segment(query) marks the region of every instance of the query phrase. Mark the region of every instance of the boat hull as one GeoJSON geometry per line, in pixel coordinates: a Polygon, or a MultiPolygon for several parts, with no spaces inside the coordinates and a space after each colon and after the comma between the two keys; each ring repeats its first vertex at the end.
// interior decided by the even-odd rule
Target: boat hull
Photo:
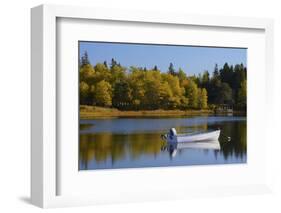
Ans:
{"type": "Polygon", "coordinates": [[[168,137],[168,142],[184,143],[193,142],[201,142],[214,141],[218,141],[220,134],[220,130],[216,130],[216,131],[209,132],[196,134],[190,134],[192,135],[184,134],[179,134],[172,137],[168,137]]]}

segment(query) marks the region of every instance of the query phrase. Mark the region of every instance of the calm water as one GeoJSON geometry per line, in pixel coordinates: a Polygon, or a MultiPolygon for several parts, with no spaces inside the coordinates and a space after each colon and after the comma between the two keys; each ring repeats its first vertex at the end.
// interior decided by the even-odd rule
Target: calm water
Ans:
{"type": "Polygon", "coordinates": [[[80,127],[79,162],[79,170],[123,168],[151,167],[166,166],[197,165],[215,164],[246,163],[247,159],[246,128],[246,117],[218,116],[196,116],[192,117],[172,117],[142,118],[109,118],[90,120],[80,120],[80,127]],[[219,150],[209,149],[208,147],[202,148],[188,148],[173,150],[167,149],[166,144],[160,137],[161,134],[166,134],[171,127],[175,127],[179,133],[183,133],[210,130],[220,128],[221,134],[219,141],[221,149],[219,150]],[[230,136],[232,141],[228,142],[226,136],[230,136]]]}

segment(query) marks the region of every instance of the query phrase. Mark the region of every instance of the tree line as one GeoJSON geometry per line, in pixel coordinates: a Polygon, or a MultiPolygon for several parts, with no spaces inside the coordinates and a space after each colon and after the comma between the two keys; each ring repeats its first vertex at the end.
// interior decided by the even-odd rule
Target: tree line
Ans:
{"type": "Polygon", "coordinates": [[[181,69],[176,70],[171,62],[166,72],[160,71],[156,65],[150,69],[143,67],[138,67],[132,66],[129,68],[124,67],[113,58],[109,65],[106,61],[92,65],[89,60],[87,52],[85,52],[79,60],[79,79],[80,105],[89,105],[105,107],[113,107],[122,110],[144,110],[167,109],[179,109],[183,110],[190,109],[202,109],[213,108],[219,104],[226,104],[231,105],[240,110],[246,110],[246,76],[247,68],[242,64],[238,64],[234,66],[225,63],[223,67],[219,69],[216,64],[211,76],[207,70],[197,76],[187,76],[185,71],[181,69]]]}

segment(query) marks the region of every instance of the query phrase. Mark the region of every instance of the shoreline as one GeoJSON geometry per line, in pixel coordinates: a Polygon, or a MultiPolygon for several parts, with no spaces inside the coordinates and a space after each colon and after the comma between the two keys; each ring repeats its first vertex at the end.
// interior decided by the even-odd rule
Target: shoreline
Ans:
{"type": "MultiPolygon", "coordinates": [[[[80,106],[80,110],[79,115],[80,115],[80,119],[86,119],[84,120],[90,119],[106,117],[157,117],[168,116],[166,117],[175,116],[186,116],[207,115],[218,115],[214,111],[214,110],[207,109],[203,110],[164,110],[160,109],[156,110],[151,110],[129,111],[121,111],[117,109],[111,108],[107,108],[88,106],[80,106]]],[[[233,115],[245,115],[245,113],[241,112],[234,112],[233,115]]],[[[223,114],[218,114],[221,115],[227,115],[222,113],[223,114]]]]}
{"type": "Polygon", "coordinates": [[[208,115],[213,114],[215,113],[211,110],[189,110],[185,111],[175,110],[144,110],[140,111],[122,111],[114,112],[116,111],[111,112],[107,112],[91,111],[93,112],[87,111],[80,111],[80,119],[89,119],[103,117],[147,117],[172,116],[179,116],[198,115],[208,115]]]}

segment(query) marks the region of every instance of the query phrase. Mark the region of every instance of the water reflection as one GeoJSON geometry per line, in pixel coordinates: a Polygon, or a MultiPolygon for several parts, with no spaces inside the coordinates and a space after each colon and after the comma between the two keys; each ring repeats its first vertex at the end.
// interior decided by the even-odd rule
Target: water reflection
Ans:
{"type": "Polygon", "coordinates": [[[197,142],[193,142],[175,143],[171,143],[167,142],[166,145],[165,145],[161,147],[161,151],[165,152],[166,150],[170,155],[170,157],[175,157],[178,151],[182,150],[183,149],[194,149],[213,150],[220,150],[220,143],[217,139],[217,141],[213,141],[197,142]]]}
{"type": "MultiPolygon", "coordinates": [[[[219,141],[220,150],[213,147],[206,147],[204,148],[196,146],[190,147],[181,145],[176,147],[174,153],[169,149],[165,150],[162,148],[168,145],[160,139],[160,135],[167,132],[167,127],[159,128],[164,120],[160,119],[153,119],[153,123],[146,120],[144,129],[140,128],[140,124],[143,120],[130,119],[130,123],[126,119],[122,127],[118,126],[118,131],[112,131],[111,127],[116,125],[113,123],[117,121],[118,125],[122,125],[122,119],[116,119],[116,121],[101,120],[93,120],[92,125],[83,123],[80,129],[79,158],[79,170],[118,168],[144,167],[153,166],[168,166],[187,165],[210,164],[233,163],[241,163],[246,162],[246,154],[247,150],[246,137],[246,120],[228,120],[224,121],[221,119],[216,122],[208,122],[208,120],[202,123],[193,121],[192,127],[187,117],[185,123],[179,122],[176,117],[168,122],[177,128],[178,132],[189,132],[206,130],[220,128],[222,134],[232,137],[231,142],[227,142],[227,138],[220,136],[219,141]],[[154,131],[147,131],[147,126],[154,131]],[[157,121],[160,125],[155,125],[157,121]],[[130,124],[130,128],[125,129],[130,124]],[[97,128],[98,126],[103,128],[97,128]]],[[[216,119],[211,118],[212,121],[216,119]]]]}

